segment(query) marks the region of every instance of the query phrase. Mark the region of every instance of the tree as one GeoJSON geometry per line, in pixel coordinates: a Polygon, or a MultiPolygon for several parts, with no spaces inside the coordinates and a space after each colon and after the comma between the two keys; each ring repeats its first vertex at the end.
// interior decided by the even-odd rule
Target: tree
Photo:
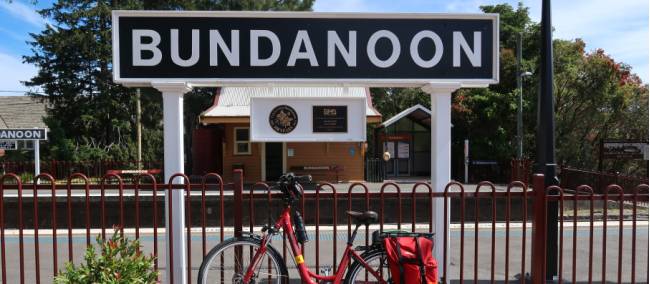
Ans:
{"type": "MultiPolygon", "coordinates": [[[[135,160],[135,105],[134,90],[115,84],[112,80],[111,16],[112,9],[137,10],[141,9],[172,10],[310,10],[314,0],[207,1],[203,0],[154,0],[150,1],[134,0],[117,1],[93,0],[58,0],[49,8],[38,11],[42,16],[51,19],[53,25],[49,25],[40,33],[31,35],[31,45],[33,54],[24,56],[24,60],[37,66],[39,70],[37,75],[24,84],[28,86],[40,86],[45,94],[30,94],[43,100],[50,106],[47,124],[53,134],[43,154],[44,158],[67,160],[103,159],[126,160],[135,160]]],[[[143,160],[162,160],[162,101],[159,91],[149,88],[142,88],[143,160]]],[[[193,90],[186,100],[186,131],[190,132],[198,114],[208,104],[215,92],[208,90],[193,90]]]]}
{"type": "MultiPolygon", "coordinates": [[[[554,43],[556,118],[556,157],[560,164],[589,169],[596,169],[598,162],[598,146],[601,139],[609,138],[624,139],[642,139],[648,137],[648,86],[632,73],[628,65],[617,62],[600,50],[585,53],[583,40],[568,40],[556,39],[554,43]]],[[[507,4],[480,7],[484,13],[500,13],[500,83],[485,89],[460,89],[452,95],[452,176],[461,177],[464,139],[470,139],[470,157],[479,160],[497,160],[507,167],[510,159],[516,156],[516,118],[517,106],[516,73],[516,37],[519,32],[523,35],[523,52],[522,69],[539,75],[540,25],[530,20],[528,8],[520,4],[515,8],[507,4]]],[[[374,104],[386,119],[418,103],[428,107],[431,99],[419,89],[389,89],[372,89],[374,104]]],[[[539,85],[539,76],[531,76],[524,81],[523,102],[524,134],[524,156],[534,159],[536,149],[537,97],[539,85]]],[[[608,161],[604,166],[627,173],[647,175],[647,164],[633,161],[608,161]]]]}

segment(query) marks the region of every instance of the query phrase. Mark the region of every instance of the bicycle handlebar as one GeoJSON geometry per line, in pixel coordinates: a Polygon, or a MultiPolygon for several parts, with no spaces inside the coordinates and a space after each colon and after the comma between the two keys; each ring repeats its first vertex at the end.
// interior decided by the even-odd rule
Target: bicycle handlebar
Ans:
{"type": "Polygon", "coordinates": [[[297,185],[298,184],[308,183],[312,181],[311,175],[296,176],[292,173],[286,173],[279,178],[278,185],[286,196],[291,199],[298,199],[302,197],[302,194],[297,185]]]}

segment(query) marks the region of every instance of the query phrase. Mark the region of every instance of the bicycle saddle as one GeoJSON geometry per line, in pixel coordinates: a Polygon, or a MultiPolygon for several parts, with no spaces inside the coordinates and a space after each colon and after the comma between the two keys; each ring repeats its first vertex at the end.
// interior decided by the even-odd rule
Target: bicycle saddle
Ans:
{"type": "Polygon", "coordinates": [[[355,220],[355,223],[360,224],[369,225],[369,224],[377,222],[378,218],[378,214],[376,212],[372,211],[359,212],[355,211],[346,211],[346,212],[351,218],[355,220]]]}

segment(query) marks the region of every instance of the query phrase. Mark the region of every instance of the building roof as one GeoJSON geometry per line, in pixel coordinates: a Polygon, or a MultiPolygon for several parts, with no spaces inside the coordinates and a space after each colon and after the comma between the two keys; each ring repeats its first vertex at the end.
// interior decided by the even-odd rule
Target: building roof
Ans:
{"type": "Polygon", "coordinates": [[[411,107],[401,112],[387,120],[382,123],[379,127],[387,127],[395,123],[401,119],[407,117],[421,124],[426,127],[431,128],[431,111],[425,107],[419,104],[416,105],[411,107]]]}
{"type": "Polygon", "coordinates": [[[381,122],[381,115],[372,105],[372,100],[368,88],[358,87],[351,87],[347,88],[341,87],[275,87],[271,88],[265,87],[225,87],[220,89],[215,97],[214,104],[200,115],[200,119],[202,123],[245,123],[249,122],[250,110],[250,101],[252,97],[324,97],[328,98],[345,97],[356,97],[367,98],[366,114],[369,122],[381,122]]]}
{"type": "Polygon", "coordinates": [[[45,104],[34,98],[27,96],[0,96],[0,129],[13,128],[46,128],[46,124],[42,121],[46,114],[46,109],[45,104]]]}

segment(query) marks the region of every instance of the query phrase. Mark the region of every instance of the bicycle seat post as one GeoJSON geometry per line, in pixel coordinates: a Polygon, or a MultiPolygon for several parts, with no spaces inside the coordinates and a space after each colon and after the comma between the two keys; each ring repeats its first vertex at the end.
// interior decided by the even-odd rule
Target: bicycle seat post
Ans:
{"type": "Polygon", "coordinates": [[[362,224],[358,223],[355,226],[355,230],[354,228],[353,232],[348,239],[348,240],[347,244],[351,246],[352,246],[356,237],[358,230],[361,225],[362,224]]]}

